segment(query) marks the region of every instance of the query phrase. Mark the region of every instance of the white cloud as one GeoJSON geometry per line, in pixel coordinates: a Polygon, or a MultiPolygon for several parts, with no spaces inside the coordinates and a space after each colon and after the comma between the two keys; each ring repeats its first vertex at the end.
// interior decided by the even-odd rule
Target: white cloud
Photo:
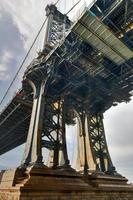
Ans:
{"type": "Polygon", "coordinates": [[[0,61],[0,80],[6,81],[10,77],[8,73],[8,68],[9,66],[8,65],[13,58],[14,56],[12,52],[8,50],[5,50],[1,56],[0,61]]]}
{"type": "Polygon", "coordinates": [[[111,155],[112,160],[117,169],[118,172],[125,176],[131,181],[133,182],[133,168],[132,170],[133,162],[133,136],[132,132],[133,116],[133,100],[129,103],[122,103],[115,107],[113,107],[107,111],[104,115],[104,122],[107,141],[109,147],[109,151],[111,155]]]}
{"type": "MultiPolygon", "coordinates": [[[[1,0],[0,3],[0,9],[3,9],[10,14],[12,18],[15,25],[16,25],[20,32],[22,39],[23,39],[25,48],[27,49],[32,42],[34,37],[35,37],[43,22],[46,17],[45,14],[45,9],[46,5],[57,1],[55,0],[22,0],[11,0],[13,1],[5,0],[1,0]]],[[[67,3],[63,0],[60,0],[58,4],[56,5],[60,8],[59,9],[61,8],[62,12],[66,13],[77,1],[77,0],[72,1],[68,1],[70,2],[66,4],[67,3]]],[[[95,0],[82,0],[80,4],[78,4],[78,9],[76,7],[76,10],[74,9],[71,14],[74,15],[77,10],[86,2],[87,5],[94,1],[95,0]]]]}
{"type": "Polygon", "coordinates": [[[5,65],[1,64],[0,65],[0,74],[2,72],[6,72],[7,71],[7,67],[5,65]]]}
{"type": "Polygon", "coordinates": [[[41,25],[44,20],[45,16],[45,5],[44,1],[40,0],[39,1],[35,0],[22,0],[24,1],[18,0],[11,0],[13,1],[5,0],[1,0],[0,3],[0,8],[5,10],[6,12],[10,14],[12,18],[14,23],[17,27],[18,28],[22,38],[24,42],[25,47],[27,47],[28,44],[29,46],[30,41],[33,40],[34,37],[38,31],[41,25]]]}
{"type": "Polygon", "coordinates": [[[9,79],[10,77],[10,75],[5,72],[1,71],[0,72],[0,80],[5,81],[9,79]]]}
{"type": "Polygon", "coordinates": [[[8,63],[9,63],[9,62],[14,56],[12,52],[8,50],[4,51],[2,59],[3,62],[8,63]]]}

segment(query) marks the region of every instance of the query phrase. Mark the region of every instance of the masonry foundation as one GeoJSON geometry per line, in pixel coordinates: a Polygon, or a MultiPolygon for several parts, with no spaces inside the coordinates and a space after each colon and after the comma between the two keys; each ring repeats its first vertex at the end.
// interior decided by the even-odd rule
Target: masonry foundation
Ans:
{"type": "Polygon", "coordinates": [[[51,169],[36,168],[32,168],[26,171],[16,169],[18,170],[9,170],[4,172],[1,179],[0,190],[0,200],[133,200],[133,186],[126,183],[127,180],[123,177],[117,177],[102,175],[89,175],[83,176],[77,173],[72,170],[62,169],[55,170],[51,169]]]}

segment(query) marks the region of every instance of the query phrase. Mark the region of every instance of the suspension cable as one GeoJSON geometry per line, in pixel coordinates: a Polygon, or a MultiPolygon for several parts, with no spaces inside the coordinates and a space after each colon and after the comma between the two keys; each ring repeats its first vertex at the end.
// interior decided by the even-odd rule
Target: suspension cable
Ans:
{"type": "Polygon", "coordinates": [[[47,18],[46,18],[43,23],[41,27],[34,40],[31,46],[23,60],[19,68],[16,73],[9,86],[6,92],[5,93],[5,94],[0,102],[0,106],[3,102],[3,101],[8,93],[10,89],[17,77],[19,73],[23,66],[23,65],[25,62],[28,56],[31,51],[31,50],[35,43],[39,35],[45,24],[47,20],[47,18]]]}
{"type": "Polygon", "coordinates": [[[67,16],[79,3],[83,0],[80,0],[74,4],[66,14],[67,16]]]}
{"type": "MultiPolygon", "coordinates": [[[[43,23],[36,36],[33,42],[28,51],[21,64],[15,75],[10,84],[5,93],[0,102],[0,106],[1,106],[4,100],[11,88],[19,73],[22,68],[24,63],[25,63],[26,60],[29,55],[29,54],[31,51],[31,50],[33,47],[38,38],[38,37],[44,26],[47,21],[48,17],[47,16],[43,23]]],[[[61,0],[57,0],[54,5],[58,5],[56,4],[61,0]]]]}
{"type": "Polygon", "coordinates": [[[56,6],[60,0],[58,0],[53,4],[56,6]]]}

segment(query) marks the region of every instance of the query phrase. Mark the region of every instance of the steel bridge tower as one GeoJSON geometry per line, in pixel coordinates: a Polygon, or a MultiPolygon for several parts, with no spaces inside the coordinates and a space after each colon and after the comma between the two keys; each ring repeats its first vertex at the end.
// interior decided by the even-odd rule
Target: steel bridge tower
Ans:
{"type": "MultiPolygon", "coordinates": [[[[38,60],[38,64],[36,64],[37,60],[28,68],[24,75],[23,83],[23,87],[26,92],[28,92],[30,87],[32,88],[33,96],[33,102],[31,118],[28,135],[25,147],[25,151],[22,163],[22,166],[43,166],[41,148],[42,150],[42,135],[52,139],[49,140],[51,143],[54,138],[53,147],[53,167],[55,168],[60,166],[60,161],[65,168],[70,168],[67,150],[66,139],[66,125],[74,123],[74,119],[77,115],[80,125],[83,142],[82,148],[84,149],[84,173],[88,173],[90,169],[90,163],[93,163],[93,171],[106,173],[111,174],[117,174],[113,165],[109,154],[105,136],[103,121],[103,114],[100,109],[100,105],[98,105],[94,112],[89,109],[89,96],[82,102],[82,96],[75,97],[76,93],[66,88],[63,92],[53,92],[57,88],[52,88],[51,83],[58,80],[58,76],[60,76],[58,69],[52,69],[55,62],[57,62],[54,57],[49,66],[45,66],[39,61],[40,57],[38,60]],[[60,158],[60,154],[62,154],[62,158],[60,158]],[[63,159],[62,161],[59,159],[63,159]]],[[[52,50],[57,43],[67,32],[70,27],[71,23],[67,16],[60,13],[54,5],[50,5],[52,6],[47,6],[46,11],[48,18],[47,30],[46,35],[44,47],[41,57],[46,56],[45,54],[52,50]]],[[[68,77],[62,77],[63,81],[67,81],[68,77]]],[[[64,62],[62,57],[60,62],[64,62]]],[[[61,82],[58,87],[62,87],[61,82]]],[[[66,65],[70,65],[67,62],[66,65]]]]}
{"type": "MultiPolygon", "coordinates": [[[[27,68],[24,74],[19,98],[12,100],[23,106],[28,106],[31,115],[29,120],[25,121],[25,126],[27,131],[25,148],[23,158],[20,166],[14,171],[3,173],[1,176],[1,185],[4,185],[7,180],[9,180],[8,184],[13,187],[23,187],[24,195],[28,194],[25,199],[34,199],[32,195],[39,195],[43,198],[50,190],[54,196],[57,194],[57,200],[60,192],[66,197],[63,199],[70,199],[66,193],[72,193],[72,200],[77,197],[77,199],[91,199],[90,192],[95,192],[94,196],[99,195],[99,190],[103,196],[97,196],[99,200],[103,197],[109,199],[112,191],[114,200],[115,200],[123,194],[122,200],[127,196],[129,191],[133,194],[133,188],[127,184],[127,179],[117,172],[112,162],[109,152],[103,122],[103,115],[106,110],[116,102],[129,101],[131,96],[130,92],[132,88],[131,65],[133,54],[131,48],[119,39],[120,32],[115,34],[103,23],[104,17],[100,10],[98,3],[90,9],[92,10],[85,9],[81,14],[76,22],[72,23],[68,16],[59,12],[55,5],[49,5],[46,7],[47,23],[47,27],[43,49],[27,68]],[[66,133],[67,126],[77,124],[77,130],[79,150],[77,159],[80,164],[78,171],[72,168],[69,160],[66,133]],[[50,152],[49,164],[44,166],[42,150],[43,147],[48,148],[50,152]],[[80,193],[84,193],[84,198],[80,193]],[[128,67],[125,70],[124,65],[128,67]],[[128,87],[124,87],[128,83],[128,87]],[[35,190],[36,194],[32,191],[35,190]]],[[[106,10],[105,16],[109,16],[112,8],[106,10]]],[[[45,199],[51,199],[48,195],[45,199]]],[[[121,2],[117,2],[118,6],[121,2]]],[[[0,151],[7,151],[3,149],[0,151]]],[[[37,200],[40,198],[36,196],[37,200]]]]}

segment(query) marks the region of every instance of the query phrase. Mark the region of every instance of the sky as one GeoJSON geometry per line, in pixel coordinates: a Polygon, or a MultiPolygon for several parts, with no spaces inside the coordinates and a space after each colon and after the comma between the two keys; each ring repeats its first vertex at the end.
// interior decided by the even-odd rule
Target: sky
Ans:
{"type": "MultiPolygon", "coordinates": [[[[14,76],[15,72],[19,67],[27,51],[38,31],[45,18],[45,6],[51,1],[47,0],[11,0],[13,1],[5,0],[0,0],[0,99],[2,98],[5,91],[14,76]]],[[[112,160],[118,172],[127,177],[131,181],[133,182],[133,100],[129,103],[122,103],[115,107],[110,108],[104,115],[104,122],[107,140],[108,145],[112,160]]],[[[24,149],[24,144],[16,149],[13,150],[5,154],[0,157],[0,166],[7,167],[13,167],[19,165],[24,149]]],[[[9,101],[9,99],[21,85],[21,81],[17,82],[22,79],[22,75],[28,61],[27,61],[20,72],[19,76],[12,87],[12,91],[10,91],[8,96],[6,97],[5,102],[9,101]]],[[[41,45],[43,41],[39,39],[31,53],[30,60],[35,56],[41,45]]],[[[64,9],[65,5],[60,3],[60,7],[64,9]]],[[[68,6],[66,10],[69,10],[68,6]]],[[[42,35],[39,37],[42,38],[42,35]]],[[[44,34],[44,32],[41,33],[44,34]]]]}

